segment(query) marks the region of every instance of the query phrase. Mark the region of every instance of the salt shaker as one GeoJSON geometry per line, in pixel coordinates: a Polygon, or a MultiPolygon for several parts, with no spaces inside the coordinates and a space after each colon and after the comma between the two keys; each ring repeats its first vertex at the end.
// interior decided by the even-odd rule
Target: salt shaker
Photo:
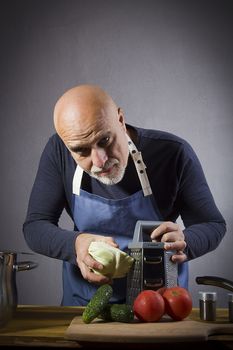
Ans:
{"type": "Polygon", "coordinates": [[[200,296],[199,300],[200,314],[200,319],[206,321],[215,321],[216,319],[216,309],[217,293],[215,292],[199,292],[200,296]]]}

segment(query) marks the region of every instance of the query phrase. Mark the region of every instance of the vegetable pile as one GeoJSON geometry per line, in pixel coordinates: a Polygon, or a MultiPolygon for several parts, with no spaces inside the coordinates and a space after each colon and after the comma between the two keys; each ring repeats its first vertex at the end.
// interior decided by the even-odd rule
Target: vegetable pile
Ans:
{"type": "Polygon", "coordinates": [[[158,322],[166,314],[171,317],[175,321],[180,321],[187,317],[191,313],[192,307],[192,298],[190,293],[184,288],[178,286],[167,288],[164,287],[156,291],[152,290],[144,290],[138,294],[132,306],[125,304],[110,304],[109,302],[113,292],[111,285],[105,284],[99,287],[87,305],[82,315],[82,319],[84,323],[91,323],[95,318],[99,318],[105,321],[112,321],[129,323],[133,321],[135,316],[140,322],[158,322]]]}

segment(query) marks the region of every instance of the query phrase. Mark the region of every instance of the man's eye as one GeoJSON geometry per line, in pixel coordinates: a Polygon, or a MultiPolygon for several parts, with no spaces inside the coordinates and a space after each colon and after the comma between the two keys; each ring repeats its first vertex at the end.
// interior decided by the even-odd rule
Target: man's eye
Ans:
{"type": "Polygon", "coordinates": [[[101,147],[106,147],[108,145],[110,138],[111,137],[106,137],[102,138],[98,143],[98,146],[101,147]]]}
{"type": "Polygon", "coordinates": [[[90,149],[88,148],[82,147],[78,147],[76,148],[72,151],[78,155],[82,156],[83,157],[88,156],[90,153],[90,149]]]}

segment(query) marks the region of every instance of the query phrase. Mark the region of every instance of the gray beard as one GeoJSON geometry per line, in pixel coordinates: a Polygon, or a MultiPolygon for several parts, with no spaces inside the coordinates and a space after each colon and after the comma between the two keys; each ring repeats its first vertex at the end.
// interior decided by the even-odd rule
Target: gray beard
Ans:
{"type": "Polygon", "coordinates": [[[125,173],[126,167],[121,167],[123,168],[118,168],[118,172],[117,175],[113,176],[100,176],[96,173],[89,171],[91,172],[87,172],[90,176],[96,179],[102,183],[106,185],[114,185],[120,182],[123,178],[125,173]]]}

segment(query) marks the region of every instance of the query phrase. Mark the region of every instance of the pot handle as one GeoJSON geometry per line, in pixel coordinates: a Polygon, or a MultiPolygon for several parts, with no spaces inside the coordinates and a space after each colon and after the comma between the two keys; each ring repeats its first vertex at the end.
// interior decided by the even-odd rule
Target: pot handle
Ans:
{"type": "Polygon", "coordinates": [[[197,277],[196,278],[196,282],[197,284],[210,285],[220,287],[228,290],[233,291],[233,281],[221,277],[213,276],[199,276],[197,277]]]}
{"type": "Polygon", "coordinates": [[[21,262],[17,262],[17,264],[12,267],[17,271],[21,271],[30,270],[36,268],[38,265],[39,264],[31,261],[23,261],[21,262]]]}

